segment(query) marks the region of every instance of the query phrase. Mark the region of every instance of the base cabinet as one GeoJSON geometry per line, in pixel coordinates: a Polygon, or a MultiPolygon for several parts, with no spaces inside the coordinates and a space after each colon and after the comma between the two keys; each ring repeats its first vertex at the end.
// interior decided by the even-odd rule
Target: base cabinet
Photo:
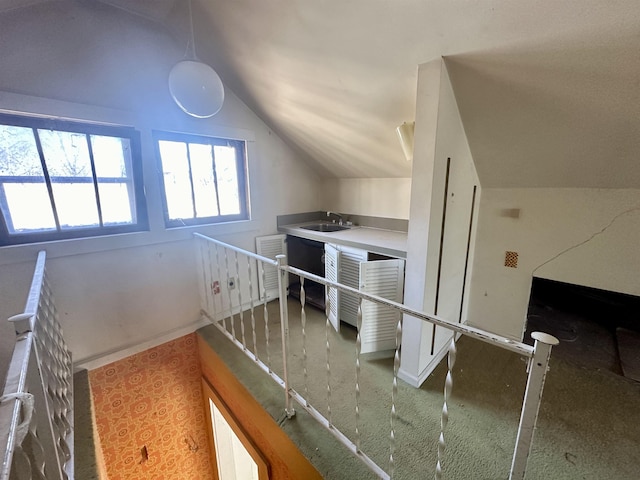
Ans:
{"type": "MultiPolygon", "coordinates": [[[[324,278],[325,270],[323,261],[324,255],[324,243],[312,240],[304,239],[299,237],[287,235],[288,255],[289,265],[324,278]]],[[[325,289],[323,284],[306,279],[304,283],[305,297],[306,303],[323,310],[325,309],[325,289]]],[[[297,275],[291,274],[289,276],[290,281],[289,290],[290,295],[296,298],[300,298],[300,292],[301,284],[300,279],[297,275]]]]}
{"type": "MultiPolygon", "coordinates": [[[[404,260],[380,255],[363,250],[331,244],[325,244],[325,275],[328,280],[337,282],[369,294],[402,303],[404,284],[404,260]]],[[[361,347],[362,354],[396,349],[396,329],[401,313],[381,305],[364,299],[361,304],[358,296],[329,287],[327,294],[329,301],[329,319],[337,331],[341,321],[357,327],[358,307],[361,307],[362,319],[360,327],[361,347]]]]}

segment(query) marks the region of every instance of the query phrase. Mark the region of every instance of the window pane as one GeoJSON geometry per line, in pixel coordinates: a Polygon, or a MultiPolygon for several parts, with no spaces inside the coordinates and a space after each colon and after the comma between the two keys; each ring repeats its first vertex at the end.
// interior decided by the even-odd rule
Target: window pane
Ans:
{"type": "Polygon", "coordinates": [[[61,229],[66,229],[84,226],[99,226],[99,219],[88,147],[85,134],[69,132],[39,129],[38,132],[42,146],[45,161],[51,180],[55,206],[61,229]],[[71,182],[68,177],[78,178],[78,182],[71,182]],[[66,177],[66,179],[59,179],[55,177],[66,177]]]}
{"type": "Polygon", "coordinates": [[[56,230],[55,220],[44,178],[43,171],[32,128],[4,125],[0,125],[0,175],[10,177],[35,177],[28,183],[4,183],[5,202],[2,202],[2,212],[6,220],[8,231],[13,234],[34,231],[56,230]]]}
{"type": "Polygon", "coordinates": [[[192,174],[194,190],[196,213],[197,218],[217,216],[219,215],[216,197],[215,185],[213,171],[213,166],[212,149],[211,145],[195,144],[189,144],[192,174]]]}
{"type": "Polygon", "coordinates": [[[169,218],[173,220],[189,218],[193,218],[194,214],[189,173],[186,144],[182,142],[160,141],[159,146],[163,169],[165,191],[168,213],[169,218]]]}
{"type": "Polygon", "coordinates": [[[57,176],[74,177],[92,177],[91,167],[85,134],[39,129],[38,132],[41,142],[47,168],[51,177],[57,176]]]}
{"type": "Polygon", "coordinates": [[[130,139],[98,135],[90,135],[91,142],[102,211],[103,224],[107,225],[135,223],[135,195],[131,185],[131,148],[130,139]],[[105,182],[104,178],[121,178],[128,183],[105,182]]]}
{"type": "Polygon", "coordinates": [[[20,127],[4,125],[0,125],[0,176],[37,176],[42,177],[43,173],[41,163],[32,129],[25,127],[20,127]]]}
{"type": "Polygon", "coordinates": [[[96,204],[94,187],[93,183],[64,183],[58,182],[52,184],[54,199],[61,230],[77,227],[90,226],[99,226],[99,221],[98,212],[96,204]]]}
{"type": "Polygon", "coordinates": [[[129,139],[96,135],[90,135],[91,141],[95,168],[97,177],[126,177],[130,176],[126,173],[131,171],[131,152],[129,139]]]}
{"type": "Polygon", "coordinates": [[[219,146],[215,146],[215,164],[220,204],[220,211],[221,215],[232,215],[241,213],[241,209],[238,188],[238,174],[236,164],[236,151],[234,147],[219,146]]]}
{"type": "Polygon", "coordinates": [[[41,183],[10,183],[4,184],[4,189],[6,200],[6,205],[2,205],[2,211],[7,221],[9,232],[13,234],[29,231],[54,230],[56,229],[55,221],[46,185],[43,180],[41,183]]]}
{"type": "Polygon", "coordinates": [[[129,189],[126,184],[118,183],[109,183],[99,182],[98,185],[102,211],[103,225],[130,224],[135,223],[133,205],[129,195],[129,189]]]}

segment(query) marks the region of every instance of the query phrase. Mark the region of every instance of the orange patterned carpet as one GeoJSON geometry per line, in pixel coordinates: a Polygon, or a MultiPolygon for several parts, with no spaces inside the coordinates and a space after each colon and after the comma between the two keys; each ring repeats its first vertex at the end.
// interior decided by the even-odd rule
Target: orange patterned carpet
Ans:
{"type": "Polygon", "coordinates": [[[172,480],[213,478],[212,465],[209,451],[201,384],[201,371],[198,355],[195,334],[191,334],[89,372],[89,376],[94,400],[96,420],[109,480],[134,479],[172,480]],[[143,452],[145,448],[148,456],[145,460],[143,452]]]}

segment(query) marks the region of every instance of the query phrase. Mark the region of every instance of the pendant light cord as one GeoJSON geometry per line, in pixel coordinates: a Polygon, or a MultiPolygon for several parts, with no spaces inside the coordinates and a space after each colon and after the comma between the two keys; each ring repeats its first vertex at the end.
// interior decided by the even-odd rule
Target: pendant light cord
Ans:
{"type": "Polygon", "coordinates": [[[195,42],[194,28],[193,23],[192,8],[192,4],[191,0],[188,0],[189,15],[190,27],[190,39],[188,42],[187,48],[185,53],[185,57],[192,60],[197,60],[195,42]]]}

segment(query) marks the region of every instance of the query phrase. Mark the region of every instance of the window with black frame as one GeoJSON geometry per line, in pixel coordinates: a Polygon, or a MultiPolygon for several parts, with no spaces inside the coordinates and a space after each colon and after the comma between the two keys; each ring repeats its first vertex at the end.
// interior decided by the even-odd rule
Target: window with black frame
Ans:
{"type": "Polygon", "coordinates": [[[228,222],[249,219],[246,173],[245,141],[195,135],[164,132],[154,132],[162,180],[162,187],[165,222],[166,227],[173,227],[228,222]]]}
{"type": "Polygon", "coordinates": [[[47,118],[0,114],[0,245],[10,245],[148,230],[148,224],[143,185],[139,134],[134,128],[67,121],[47,118]]]}

